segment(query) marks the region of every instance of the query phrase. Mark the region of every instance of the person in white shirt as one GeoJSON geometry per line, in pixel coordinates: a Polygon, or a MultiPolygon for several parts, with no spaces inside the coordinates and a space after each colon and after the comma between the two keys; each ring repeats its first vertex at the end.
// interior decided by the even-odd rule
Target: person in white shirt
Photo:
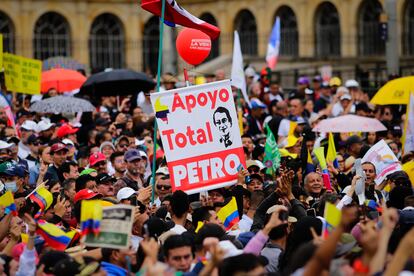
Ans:
{"type": "Polygon", "coordinates": [[[169,230],[179,235],[180,235],[188,230],[184,227],[186,223],[187,219],[187,215],[189,211],[190,206],[189,202],[189,198],[187,194],[182,191],[178,190],[173,193],[173,194],[171,198],[171,202],[169,207],[169,211],[171,215],[171,219],[175,224],[175,226],[169,230]]]}

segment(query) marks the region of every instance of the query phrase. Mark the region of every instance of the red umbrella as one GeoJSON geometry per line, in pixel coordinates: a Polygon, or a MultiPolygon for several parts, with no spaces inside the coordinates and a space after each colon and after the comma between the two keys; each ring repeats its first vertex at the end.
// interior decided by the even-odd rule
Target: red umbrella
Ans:
{"type": "Polygon", "coordinates": [[[45,93],[52,88],[56,89],[60,93],[72,91],[80,88],[85,81],[86,81],[86,77],[77,71],[65,69],[54,69],[42,72],[41,81],[41,89],[42,93],[45,93]]]}

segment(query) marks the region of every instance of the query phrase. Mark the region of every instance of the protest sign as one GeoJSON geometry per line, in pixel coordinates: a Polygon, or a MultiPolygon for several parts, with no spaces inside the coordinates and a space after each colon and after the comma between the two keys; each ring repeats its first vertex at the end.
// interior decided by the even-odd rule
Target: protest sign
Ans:
{"type": "Polygon", "coordinates": [[[21,90],[21,57],[12,54],[6,53],[4,53],[3,58],[5,83],[7,90],[17,92],[21,90]]]}
{"type": "Polygon", "coordinates": [[[151,94],[151,100],[155,113],[170,173],[173,190],[182,190],[190,194],[231,185],[237,182],[237,169],[241,163],[245,167],[244,155],[233,97],[229,79],[197,86],[188,87],[151,94]]]}
{"type": "Polygon", "coordinates": [[[129,205],[113,205],[115,206],[103,207],[102,213],[102,217],[99,234],[90,233],[85,236],[85,246],[110,248],[121,249],[129,247],[134,215],[134,207],[129,205]]]}
{"type": "Polygon", "coordinates": [[[377,175],[375,181],[377,185],[381,184],[389,174],[394,173],[392,172],[403,170],[397,158],[384,140],[381,140],[369,149],[362,159],[362,163],[367,162],[372,162],[375,166],[377,175]]]}
{"type": "Polygon", "coordinates": [[[5,53],[3,58],[6,88],[10,91],[23,93],[26,94],[40,94],[41,80],[41,76],[42,62],[39,60],[31,59],[7,53],[5,53]]]}
{"type": "Polygon", "coordinates": [[[0,69],[3,68],[3,36],[4,35],[0,34],[0,69]]]}
{"type": "Polygon", "coordinates": [[[21,57],[21,90],[19,92],[27,94],[40,94],[41,84],[41,78],[42,62],[39,60],[21,57]]]}

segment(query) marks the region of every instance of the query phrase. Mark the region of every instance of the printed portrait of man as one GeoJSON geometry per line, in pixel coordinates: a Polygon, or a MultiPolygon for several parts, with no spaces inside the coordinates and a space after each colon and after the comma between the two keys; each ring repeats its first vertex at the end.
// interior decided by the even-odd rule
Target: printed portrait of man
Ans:
{"type": "Polygon", "coordinates": [[[232,145],[231,129],[232,127],[232,119],[228,110],[224,107],[218,107],[215,111],[213,115],[213,121],[215,126],[220,134],[220,143],[223,143],[226,148],[232,145]]]}

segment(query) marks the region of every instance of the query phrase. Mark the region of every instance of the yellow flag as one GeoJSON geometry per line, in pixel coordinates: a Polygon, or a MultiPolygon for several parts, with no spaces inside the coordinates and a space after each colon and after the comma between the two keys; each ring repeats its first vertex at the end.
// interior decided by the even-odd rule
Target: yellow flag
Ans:
{"type": "Polygon", "coordinates": [[[0,34],[0,71],[3,67],[3,36],[4,35],[0,34]]]}

